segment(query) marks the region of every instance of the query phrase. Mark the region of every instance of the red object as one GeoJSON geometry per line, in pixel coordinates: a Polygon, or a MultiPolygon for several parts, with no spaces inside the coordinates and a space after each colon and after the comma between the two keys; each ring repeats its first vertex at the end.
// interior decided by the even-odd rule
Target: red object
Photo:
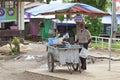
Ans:
{"type": "Polygon", "coordinates": [[[114,2],[120,2],[120,0],[114,0],[114,2]]]}

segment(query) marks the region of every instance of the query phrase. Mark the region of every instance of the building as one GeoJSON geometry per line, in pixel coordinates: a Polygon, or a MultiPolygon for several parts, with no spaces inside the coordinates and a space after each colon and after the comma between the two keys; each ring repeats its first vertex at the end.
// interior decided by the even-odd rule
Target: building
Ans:
{"type": "Polygon", "coordinates": [[[13,36],[23,37],[24,27],[24,2],[29,1],[34,1],[32,0],[1,0],[0,5],[0,37],[2,38],[1,40],[7,37],[8,38],[15,37],[13,36]]]}

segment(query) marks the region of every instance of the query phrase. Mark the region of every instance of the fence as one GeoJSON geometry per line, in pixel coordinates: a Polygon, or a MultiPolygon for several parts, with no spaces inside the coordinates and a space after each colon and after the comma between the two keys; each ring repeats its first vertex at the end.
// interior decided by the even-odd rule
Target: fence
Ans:
{"type": "MultiPolygon", "coordinates": [[[[111,39],[107,37],[104,37],[92,36],[92,45],[95,44],[93,45],[98,46],[103,48],[107,48],[109,51],[110,47],[110,43],[111,39]]],[[[111,47],[112,45],[111,49],[119,49],[120,51],[120,38],[112,38],[112,43],[111,47]]]]}

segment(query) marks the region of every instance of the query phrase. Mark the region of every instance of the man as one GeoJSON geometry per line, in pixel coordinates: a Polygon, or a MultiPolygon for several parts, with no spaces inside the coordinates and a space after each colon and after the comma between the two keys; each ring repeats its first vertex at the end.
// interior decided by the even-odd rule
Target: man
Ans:
{"type": "MultiPolygon", "coordinates": [[[[91,36],[90,32],[86,29],[85,28],[85,22],[83,17],[81,16],[79,16],[79,19],[75,19],[76,23],[76,33],[77,31],[76,38],[76,42],[80,44],[78,45],[82,45],[84,48],[88,49],[88,45],[91,41],[91,36]]],[[[81,68],[82,70],[86,70],[86,58],[84,58],[80,57],[81,63],[81,68]]],[[[81,50],[82,49],[78,50],[81,51],[81,50]]]]}

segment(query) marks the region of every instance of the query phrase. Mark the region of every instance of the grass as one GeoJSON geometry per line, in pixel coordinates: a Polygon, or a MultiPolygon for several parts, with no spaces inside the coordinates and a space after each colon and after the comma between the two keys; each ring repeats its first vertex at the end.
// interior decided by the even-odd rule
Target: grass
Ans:
{"type": "Polygon", "coordinates": [[[1,55],[0,60],[8,60],[12,59],[16,57],[16,55],[10,55],[6,56],[2,56],[1,55]]]}
{"type": "Polygon", "coordinates": [[[3,60],[4,58],[5,57],[0,57],[0,60],[3,60]]]}
{"type": "MultiPolygon", "coordinates": [[[[91,42],[91,47],[102,47],[102,42],[100,41],[97,42],[97,43],[94,41],[91,42]]],[[[119,49],[120,49],[120,42],[116,42],[118,41],[112,43],[112,48],[119,49]]],[[[108,42],[103,42],[103,47],[106,48],[110,47],[109,46],[108,42]]]]}
{"type": "MultiPolygon", "coordinates": [[[[101,42],[97,42],[97,43],[94,41],[91,42],[91,47],[102,47],[102,43],[101,42]]],[[[103,45],[106,49],[108,47],[108,43],[104,42],[103,45]]]]}

